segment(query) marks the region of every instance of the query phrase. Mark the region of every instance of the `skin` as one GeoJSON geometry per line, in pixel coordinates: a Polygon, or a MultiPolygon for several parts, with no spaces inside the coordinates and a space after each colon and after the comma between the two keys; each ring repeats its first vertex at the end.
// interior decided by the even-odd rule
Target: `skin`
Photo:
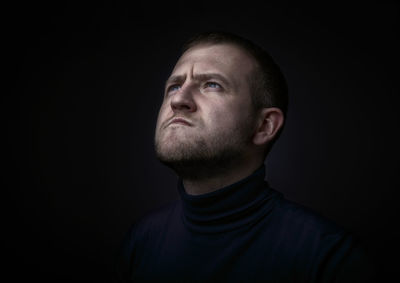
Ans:
{"type": "Polygon", "coordinates": [[[160,109],[155,132],[155,147],[158,158],[165,164],[173,169],[182,179],[187,194],[198,195],[211,192],[234,183],[252,174],[264,161],[264,149],[282,126],[284,117],[280,109],[276,108],[264,108],[258,111],[253,110],[251,98],[249,79],[257,65],[253,58],[241,49],[231,44],[220,44],[216,45],[198,45],[186,51],[177,62],[165,87],[164,99],[160,109]]]}

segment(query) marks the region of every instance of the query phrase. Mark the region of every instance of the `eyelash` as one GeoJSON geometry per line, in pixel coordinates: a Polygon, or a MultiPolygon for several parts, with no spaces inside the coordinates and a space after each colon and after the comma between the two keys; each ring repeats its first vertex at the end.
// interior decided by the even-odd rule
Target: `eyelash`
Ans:
{"type": "MultiPolygon", "coordinates": [[[[222,89],[222,87],[219,83],[211,81],[206,82],[204,85],[207,86],[210,84],[213,84],[217,86],[216,88],[222,89]]],[[[175,85],[172,85],[167,88],[167,90],[168,94],[169,92],[173,91],[173,88],[182,86],[178,84],[173,84],[175,85]]]]}
{"type": "Polygon", "coordinates": [[[180,87],[180,85],[179,84],[175,84],[173,85],[172,85],[167,88],[167,92],[173,91],[171,90],[175,87],[180,87]]]}
{"type": "Polygon", "coordinates": [[[214,84],[218,86],[218,88],[221,88],[222,90],[222,86],[218,83],[214,82],[210,81],[212,82],[206,82],[205,85],[212,84],[214,84]]]}

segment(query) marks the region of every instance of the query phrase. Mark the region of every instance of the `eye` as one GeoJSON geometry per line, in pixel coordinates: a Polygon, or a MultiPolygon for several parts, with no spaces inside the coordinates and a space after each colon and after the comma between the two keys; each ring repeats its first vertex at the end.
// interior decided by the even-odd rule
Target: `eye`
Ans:
{"type": "Polygon", "coordinates": [[[181,87],[180,85],[176,84],[174,85],[172,85],[167,88],[167,92],[169,93],[170,92],[178,91],[181,87]]]}
{"type": "Polygon", "coordinates": [[[219,84],[215,82],[208,82],[205,84],[205,88],[206,87],[214,89],[222,89],[222,86],[219,84]]]}

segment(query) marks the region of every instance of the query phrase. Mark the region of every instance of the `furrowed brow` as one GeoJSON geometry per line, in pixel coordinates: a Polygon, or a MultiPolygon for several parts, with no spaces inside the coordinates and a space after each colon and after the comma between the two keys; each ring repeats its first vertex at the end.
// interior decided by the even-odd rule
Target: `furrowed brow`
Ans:
{"type": "Polygon", "coordinates": [[[232,84],[226,77],[218,73],[205,73],[203,74],[196,74],[194,77],[196,80],[203,81],[216,79],[221,81],[223,83],[228,86],[231,86],[232,84]]]}
{"type": "MultiPolygon", "coordinates": [[[[218,73],[203,73],[199,74],[195,74],[194,79],[198,81],[215,80],[215,79],[220,81],[226,85],[228,87],[232,86],[234,82],[231,82],[224,76],[218,73]]],[[[173,83],[178,83],[182,84],[186,79],[186,75],[171,75],[167,80],[165,84],[166,85],[175,84],[173,83]]]]}
{"type": "Polygon", "coordinates": [[[181,83],[185,81],[186,77],[186,75],[173,75],[169,77],[166,81],[165,85],[168,85],[174,83],[181,83]]]}

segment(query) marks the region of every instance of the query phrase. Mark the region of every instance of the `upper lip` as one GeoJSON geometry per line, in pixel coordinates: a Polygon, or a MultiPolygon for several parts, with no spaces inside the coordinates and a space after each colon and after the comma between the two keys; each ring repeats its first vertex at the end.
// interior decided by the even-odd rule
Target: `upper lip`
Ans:
{"type": "Polygon", "coordinates": [[[180,123],[188,126],[192,126],[192,124],[187,120],[183,118],[179,117],[174,117],[174,119],[173,117],[167,125],[168,126],[174,123],[180,123]]]}

